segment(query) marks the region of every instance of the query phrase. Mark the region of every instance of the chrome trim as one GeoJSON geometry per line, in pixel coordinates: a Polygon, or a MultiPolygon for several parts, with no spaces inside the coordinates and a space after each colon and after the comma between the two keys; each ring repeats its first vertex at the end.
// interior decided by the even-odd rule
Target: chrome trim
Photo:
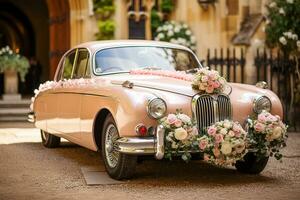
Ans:
{"type": "Polygon", "coordinates": [[[156,159],[161,160],[164,156],[164,138],[165,130],[163,126],[161,125],[160,124],[157,128],[156,135],[156,153],[155,155],[156,159]]]}
{"type": "Polygon", "coordinates": [[[164,155],[164,136],[165,130],[163,126],[159,125],[156,130],[156,137],[123,137],[119,139],[116,141],[117,145],[117,150],[122,153],[126,154],[143,155],[151,154],[155,156],[155,158],[160,160],[163,159],[164,155]]]}
{"type": "Polygon", "coordinates": [[[206,127],[217,121],[219,121],[232,118],[232,108],[229,96],[225,94],[214,95],[204,94],[196,94],[192,99],[192,109],[193,119],[195,119],[197,123],[199,130],[202,128],[206,127]]]}
{"type": "Polygon", "coordinates": [[[149,100],[148,100],[147,104],[146,109],[148,116],[154,119],[159,119],[165,116],[165,115],[167,111],[167,104],[166,103],[162,98],[158,97],[154,96],[156,97],[154,97],[149,100]],[[162,100],[164,104],[166,109],[165,108],[165,113],[160,117],[156,118],[151,115],[149,109],[149,105],[152,104],[150,103],[156,99],[161,99],[162,100]]]}
{"type": "Polygon", "coordinates": [[[34,112],[30,112],[29,114],[28,112],[28,119],[27,120],[32,123],[34,123],[36,118],[34,112]]]}
{"type": "Polygon", "coordinates": [[[269,101],[270,105],[270,109],[266,111],[270,112],[272,108],[272,103],[270,99],[269,97],[268,99],[268,97],[264,95],[259,97],[255,99],[254,98],[253,105],[253,112],[257,114],[259,114],[259,113],[256,108],[256,103],[262,99],[265,98],[269,101]]]}
{"type": "Polygon", "coordinates": [[[117,150],[122,153],[127,154],[143,155],[148,154],[155,154],[155,140],[152,136],[152,138],[129,137],[123,137],[119,139],[115,142],[119,145],[118,146],[117,150]]]}
{"type": "Polygon", "coordinates": [[[260,81],[256,83],[255,86],[259,88],[265,89],[269,89],[267,88],[269,87],[267,82],[263,81],[260,81]]]}

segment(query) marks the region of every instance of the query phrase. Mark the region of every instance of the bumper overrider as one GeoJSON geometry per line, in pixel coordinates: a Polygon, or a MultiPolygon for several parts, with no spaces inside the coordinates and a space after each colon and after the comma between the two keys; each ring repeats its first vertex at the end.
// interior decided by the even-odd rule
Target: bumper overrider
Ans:
{"type": "Polygon", "coordinates": [[[160,125],[156,128],[156,132],[154,137],[147,137],[143,138],[139,137],[123,137],[117,140],[118,151],[125,154],[142,155],[154,155],[156,159],[157,159],[161,160],[164,156],[164,137],[165,131],[164,126],[160,125]]]}

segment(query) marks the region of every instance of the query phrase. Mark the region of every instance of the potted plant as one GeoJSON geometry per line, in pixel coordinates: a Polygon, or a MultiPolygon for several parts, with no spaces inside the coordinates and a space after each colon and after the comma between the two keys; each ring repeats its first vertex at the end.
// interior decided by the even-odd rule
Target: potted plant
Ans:
{"type": "Polygon", "coordinates": [[[20,79],[23,83],[25,80],[25,76],[27,73],[30,66],[27,58],[16,53],[11,50],[9,46],[7,46],[0,49],[0,73],[4,73],[4,90],[5,94],[17,94],[18,92],[18,72],[20,76],[20,79]]]}

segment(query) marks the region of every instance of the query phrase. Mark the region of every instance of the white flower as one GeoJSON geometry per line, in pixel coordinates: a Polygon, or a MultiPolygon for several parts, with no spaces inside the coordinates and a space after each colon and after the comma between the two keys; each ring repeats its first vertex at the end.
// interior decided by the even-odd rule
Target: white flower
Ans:
{"type": "Polygon", "coordinates": [[[178,117],[183,123],[190,123],[191,121],[190,117],[184,114],[179,114],[178,117]]]}
{"type": "Polygon", "coordinates": [[[293,4],[294,2],[294,0],[286,0],[287,2],[288,3],[293,4]]]}
{"type": "Polygon", "coordinates": [[[179,26],[175,26],[174,31],[176,33],[180,32],[180,27],[179,26]]]}
{"type": "Polygon", "coordinates": [[[181,127],[182,128],[179,128],[175,129],[175,134],[174,135],[177,140],[182,140],[186,139],[188,135],[186,130],[185,129],[181,127]]]}
{"type": "Polygon", "coordinates": [[[170,23],[170,25],[168,25],[168,29],[169,31],[173,29],[173,27],[170,23]]]}
{"type": "Polygon", "coordinates": [[[178,147],[178,145],[174,142],[173,141],[171,146],[173,149],[177,149],[178,147]]]}
{"type": "Polygon", "coordinates": [[[157,33],[158,32],[162,31],[162,27],[158,27],[157,29],[157,33]]]}
{"type": "Polygon", "coordinates": [[[300,40],[298,40],[297,43],[296,43],[298,48],[300,48],[300,40]]]}
{"type": "Polygon", "coordinates": [[[221,151],[224,155],[227,155],[231,153],[232,152],[232,148],[229,142],[224,142],[223,144],[222,142],[221,151]]]}
{"type": "Polygon", "coordinates": [[[168,30],[168,26],[166,25],[165,25],[162,27],[163,31],[167,31],[168,30]]]}
{"type": "Polygon", "coordinates": [[[276,139],[280,138],[282,134],[282,128],[278,126],[274,128],[273,133],[271,137],[273,140],[276,139]]]}
{"type": "Polygon", "coordinates": [[[191,31],[190,30],[186,30],[185,34],[187,35],[191,35],[191,31]]]}
{"type": "Polygon", "coordinates": [[[297,40],[298,39],[298,35],[297,34],[293,34],[292,37],[293,40],[297,40]]]}
{"type": "Polygon", "coordinates": [[[225,121],[227,122],[224,122],[223,126],[228,129],[231,128],[231,123],[229,121],[225,121]]]}
{"type": "Polygon", "coordinates": [[[268,5],[270,6],[268,7],[273,8],[277,6],[276,2],[273,2],[268,5]]]}
{"type": "Polygon", "coordinates": [[[280,8],[279,11],[280,14],[285,15],[285,12],[283,8],[280,8]]]}
{"type": "Polygon", "coordinates": [[[284,32],[283,35],[290,39],[291,39],[293,35],[292,32],[284,32]]]}
{"type": "Polygon", "coordinates": [[[164,38],[164,34],[163,33],[159,33],[157,36],[158,39],[160,39],[164,38]]]}
{"type": "Polygon", "coordinates": [[[288,44],[287,43],[287,41],[285,37],[283,36],[279,38],[279,42],[283,44],[284,45],[288,44]]]}
{"type": "Polygon", "coordinates": [[[9,55],[12,55],[13,54],[12,50],[10,50],[8,51],[9,55]]]}
{"type": "Polygon", "coordinates": [[[167,37],[168,36],[170,37],[174,35],[174,32],[171,30],[170,29],[167,33],[167,37]]]}
{"type": "Polygon", "coordinates": [[[179,42],[175,39],[173,38],[169,41],[172,43],[177,44],[179,42]]]}
{"type": "Polygon", "coordinates": [[[222,128],[220,131],[220,132],[222,135],[226,135],[227,133],[227,129],[226,128],[222,128]]]}

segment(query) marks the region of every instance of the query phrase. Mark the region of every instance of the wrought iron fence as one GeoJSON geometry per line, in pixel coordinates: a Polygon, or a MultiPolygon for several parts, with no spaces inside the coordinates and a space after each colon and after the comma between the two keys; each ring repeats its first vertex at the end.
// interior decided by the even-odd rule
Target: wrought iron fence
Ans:
{"type": "MultiPolygon", "coordinates": [[[[266,81],[269,85],[271,90],[277,94],[281,100],[284,110],[284,119],[295,131],[300,125],[300,119],[298,115],[300,114],[300,105],[296,101],[292,101],[292,97],[294,100],[294,94],[291,88],[295,87],[295,82],[296,78],[295,73],[295,59],[291,58],[283,54],[278,51],[266,49],[257,50],[254,60],[256,80],[259,81],[266,81]]],[[[245,77],[245,63],[244,48],[221,49],[208,50],[207,54],[207,58],[204,62],[205,65],[220,72],[221,75],[227,78],[231,82],[247,83],[245,77]]]]}

